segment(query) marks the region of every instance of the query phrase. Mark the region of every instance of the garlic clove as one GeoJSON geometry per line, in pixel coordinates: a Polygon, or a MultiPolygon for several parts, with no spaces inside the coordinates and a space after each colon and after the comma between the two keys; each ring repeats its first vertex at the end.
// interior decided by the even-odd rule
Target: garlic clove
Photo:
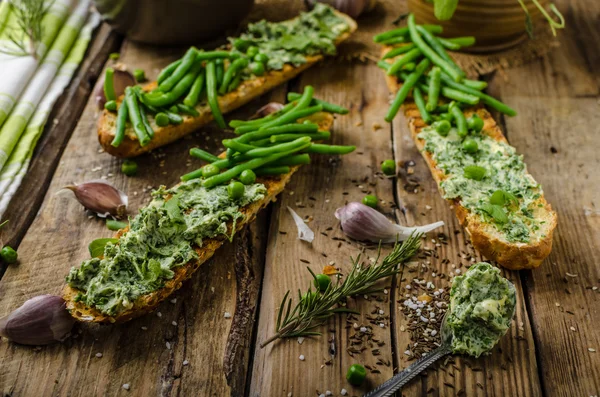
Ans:
{"type": "Polygon", "coordinates": [[[336,218],[340,220],[342,229],[345,234],[355,240],[388,243],[393,243],[407,239],[413,233],[424,233],[444,225],[442,221],[427,225],[415,227],[407,227],[393,223],[384,215],[378,211],[361,203],[355,202],[351,202],[345,206],[337,209],[335,213],[336,218]]]}
{"type": "Polygon", "coordinates": [[[270,102],[258,109],[250,118],[250,120],[264,117],[272,113],[274,113],[283,109],[284,105],[278,102],[270,102]]]}
{"type": "Polygon", "coordinates": [[[287,208],[293,218],[297,228],[298,234],[298,238],[301,240],[306,241],[310,243],[314,240],[314,232],[310,228],[304,221],[293,209],[288,206],[287,208]]]}
{"type": "MultiPolygon", "coordinates": [[[[129,71],[116,69],[113,76],[115,93],[117,97],[123,95],[126,87],[131,86],[135,86],[136,82],[134,77],[129,71]]],[[[95,88],[94,93],[95,100],[99,110],[103,109],[106,102],[106,99],[104,91],[104,73],[98,81],[95,88]]]]}
{"type": "Polygon", "coordinates": [[[99,216],[104,218],[110,215],[117,218],[121,218],[125,216],[127,211],[128,199],[127,195],[110,184],[102,180],[95,180],[76,185],[65,186],[64,189],[68,189],[72,191],[79,202],[87,209],[97,213],[99,216]]]}
{"type": "Polygon", "coordinates": [[[44,345],[62,341],[69,335],[76,320],[69,313],[66,308],[66,303],[61,297],[52,295],[41,295],[28,300],[21,306],[8,315],[0,320],[0,336],[5,337],[14,342],[26,345],[44,345]]]}

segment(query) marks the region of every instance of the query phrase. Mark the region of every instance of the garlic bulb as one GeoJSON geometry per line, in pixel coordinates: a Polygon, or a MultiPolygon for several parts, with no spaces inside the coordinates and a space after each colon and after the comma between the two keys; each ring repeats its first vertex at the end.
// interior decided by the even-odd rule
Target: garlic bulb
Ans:
{"type": "Polygon", "coordinates": [[[346,14],[353,18],[357,18],[359,16],[364,12],[368,11],[374,8],[378,0],[308,0],[309,3],[312,7],[317,2],[325,3],[346,14]]]}
{"type": "Polygon", "coordinates": [[[413,233],[425,233],[444,225],[443,221],[417,227],[407,227],[395,224],[378,211],[361,203],[355,202],[351,202],[345,206],[337,209],[335,213],[336,218],[340,220],[343,232],[350,237],[356,240],[387,243],[392,243],[405,240],[413,233]]]}
{"type": "Polygon", "coordinates": [[[52,295],[41,295],[28,300],[21,306],[8,315],[0,320],[0,336],[5,337],[14,342],[27,345],[44,345],[56,342],[63,341],[69,334],[75,322],[75,320],[66,309],[66,305],[64,301],[61,297],[52,295]]]}
{"type": "Polygon", "coordinates": [[[87,209],[96,212],[101,217],[105,217],[109,215],[119,218],[125,216],[128,203],[128,196],[110,184],[102,180],[93,180],[82,184],[66,186],[65,188],[73,191],[78,201],[87,209]]]}

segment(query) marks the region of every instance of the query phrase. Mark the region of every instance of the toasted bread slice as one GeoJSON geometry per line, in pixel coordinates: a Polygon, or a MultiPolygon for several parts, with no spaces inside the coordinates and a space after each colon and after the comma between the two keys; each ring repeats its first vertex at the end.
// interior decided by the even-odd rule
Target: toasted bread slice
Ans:
{"type": "MultiPolygon", "coordinates": [[[[81,291],[68,285],[63,288],[63,296],[67,308],[73,317],[82,322],[113,323],[122,323],[150,312],[156,308],[160,302],[164,300],[181,287],[183,282],[191,277],[196,270],[205,262],[212,257],[216,250],[227,240],[223,237],[203,240],[203,247],[194,247],[199,257],[182,266],[174,268],[174,277],[166,281],[164,287],[137,299],[131,308],[113,316],[107,315],[94,308],[77,301],[76,298],[81,291]]],[[[264,199],[250,204],[240,209],[245,216],[243,220],[236,223],[236,232],[254,220],[259,210],[267,206],[271,201],[275,201],[278,194],[282,192],[285,186],[300,166],[291,167],[290,173],[275,177],[258,177],[257,182],[264,184],[267,189],[267,193],[264,199]]],[[[308,118],[312,121],[319,124],[319,129],[330,130],[333,124],[333,116],[328,113],[318,113],[308,118]]],[[[123,229],[116,234],[114,238],[119,238],[128,229],[123,229]]],[[[230,232],[233,225],[230,221],[228,227],[230,232]]]]}
{"type": "MultiPolygon", "coordinates": [[[[125,132],[125,139],[118,147],[114,147],[110,144],[114,138],[116,129],[116,113],[104,110],[98,120],[98,138],[101,145],[106,152],[114,156],[123,158],[134,157],[177,140],[188,134],[209,123],[214,119],[207,101],[202,101],[195,107],[200,115],[196,117],[182,115],[183,123],[176,125],[170,125],[163,127],[157,126],[153,117],[149,114],[149,121],[156,134],[146,146],[140,146],[132,126],[128,125],[125,132]]],[[[306,63],[297,67],[287,64],[280,70],[272,70],[259,77],[244,81],[233,91],[218,97],[219,105],[222,113],[225,114],[236,109],[277,86],[291,79],[323,59],[322,55],[307,57],[306,63]]],[[[350,28],[335,41],[337,45],[348,38],[357,28],[356,22],[348,16],[336,11],[337,14],[345,20],[350,28]]],[[[151,91],[158,85],[155,81],[144,86],[144,91],[151,91]]]]}
{"type": "MultiPolygon", "coordinates": [[[[537,268],[551,252],[553,232],[557,225],[557,216],[543,195],[535,203],[539,205],[532,213],[536,219],[545,221],[536,238],[532,238],[531,243],[511,242],[507,241],[495,226],[482,220],[481,216],[470,211],[461,205],[459,199],[448,200],[454,209],[457,217],[461,224],[466,230],[474,247],[487,258],[496,262],[506,268],[514,270],[537,268]]],[[[425,160],[442,194],[441,182],[448,177],[443,170],[437,168],[436,163],[431,154],[425,151],[424,147],[426,142],[418,137],[419,132],[428,125],[421,119],[419,111],[414,103],[410,101],[406,101],[403,107],[404,113],[408,120],[412,138],[425,160]]],[[[508,143],[500,129],[488,111],[482,107],[473,107],[464,111],[467,117],[476,112],[484,121],[484,127],[481,134],[486,134],[498,142],[508,143]]],[[[387,84],[391,92],[396,93],[400,87],[398,80],[393,76],[386,76],[387,84]]],[[[392,47],[384,48],[383,53],[389,51],[392,47]]]]}

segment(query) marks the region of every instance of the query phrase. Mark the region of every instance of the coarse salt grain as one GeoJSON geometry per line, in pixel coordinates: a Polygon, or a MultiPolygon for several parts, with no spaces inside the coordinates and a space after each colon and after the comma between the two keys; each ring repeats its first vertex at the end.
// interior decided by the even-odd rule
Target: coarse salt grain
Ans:
{"type": "Polygon", "coordinates": [[[171,349],[171,345],[170,342],[166,342],[166,348],[170,350],[171,349]]]}
{"type": "Polygon", "coordinates": [[[178,324],[176,321],[172,321],[172,325],[175,326],[179,325],[178,324]]]}
{"type": "Polygon", "coordinates": [[[328,389],[325,393],[326,396],[331,396],[334,394],[330,391],[328,389]]]}
{"type": "Polygon", "coordinates": [[[367,328],[363,326],[364,327],[360,327],[360,332],[364,332],[363,333],[367,332],[367,328]]]}
{"type": "Polygon", "coordinates": [[[157,312],[157,317],[161,318],[162,317],[162,313],[161,312],[157,312]]]}
{"type": "Polygon", "coordinates": [[[345,389],[341,389],[340,394],[343,396],[347,395],[347,390],[345,389]]]}
{"type": "Polygon", "coordinates": [[[381,309],[377,312],[381,315],[385,314],[384,313],[384,310],[381,309]]]}
{"type": "Polygon", "coordinates": [[[190,363],[189,362],[188,360],[184,360],[182,364],[184,365],[182,366],[186,366],[190,363]]]}
{"type": "Polygon", "coordinates": [[[298,344],[302,344],[303,343],[305,338],[303,337],[298,337],[297,342],[298,340],[298,344]]]}
{"type": "Polygon", "coordinates": [[[146,326],[142,326],[141,329],[145,331],[148,329],[146,326]]]}
{"type": "Polygon", "coordinates": [[[228,319],[232,317],[230,313],[229,312],[225,312],[224,314],[224,318],[228,319]]]}
{"type": "Polygon", "coordinates": [[[412,289],[411,288],[411,285],[409,284],[408,284],[404,287],[408,290],[412,289]]]}
{"type": "Polygon", "coordinates": [[[174,304],[178,301],[176,300],[178,299],[174,298],[170,300],[170,303],[174,304]]]}
{"type": "Polygon", "coordinates": [[[102,353],[98,352],[98,354],[97,352],[95,356],[98,358],[100,358],[104,355],[102,353]]]}
{"type": "Polygon", "coordinates": [[[589,349],[588,347],[588,351],[594,353],[592,352],[596,352],[596,349],[590,347],[589,349]]]}
{"type": "Polygon", "coordinates": [[[305,356],[304,355],[300,355],[299,358],[300,361],[304,361],[305,360],[305,356]]]}
{"type": "Polygon", "coordinates": [[[383,327],[384,329],[385,325],[384,323],[380,323],[379,325],[382,329],[383,327]]]}
{"type": "Polygon", "coordinates": [[[130,390],[130,384],[126,383],[127,384],[123,384],[122,387],[122,388],[126,390],[130,390]]]}

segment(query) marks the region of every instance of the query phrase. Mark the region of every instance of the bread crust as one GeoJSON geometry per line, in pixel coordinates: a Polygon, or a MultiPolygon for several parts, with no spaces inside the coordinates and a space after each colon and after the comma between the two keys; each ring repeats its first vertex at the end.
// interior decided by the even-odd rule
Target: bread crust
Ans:
{"type": "MultiPolygon", "coordinates": [[[[460,199],[448,200],[462,226],[466,229],[473,245],[482,255],[508,269],[514,270],[531,269],[538,267],[551,252],[553,232],[557,225],[557,216],[543,195],[535,202],[542,205],[534,210],[534,217],[546,220],[544,234],[545,236],[529,243],[520,243],[510,242],[500,236],[492,225],[484,223],[479,215],[471,212],[460,204],[460,199]]],[[[443,196],[443,190],[440,185],[447,176],[442,170],[438,169],[432,155],[424,150],[425,141],[418,138],[418,134],[427,125],[422,119],[416,105],[410,101],[406,101],[403,107],[405,116],[408,120],[410,131],[415,144],[425,160],[438,186],[439,191],[443,196]]],[[[487,110],[483,106],[466,109],[464,113],[467,117],[474,113],[481,117],[484,122],[482,133],[487,135],[499,142],[508,143],[500,128],[487,110]]],[[[395,94],[401,86],[395,77],[385,75],[388,87],[395,94]]],[[[383,50],[384,54],[391,49],[388,47],[383,50]]]]}
{"type": "MultiPolygon", "coordinates": [[[[98,139],[104,151],[116,157],[125,158],[135,157],[175,141],[210,123],[214,119],[209,104],[204,101],[198,104],[195,109],[201,114],[196,117],[182,114],[183,122],[178,125],[169,125],[162,127],[155,125],[153,117],[148,118],[155,132],[154,136],[146,146],[140,146],[131,124],[126,127],[124,140],[118,147],[114,147],[110,144],[114,138],[116,130],[116,113],[103,109],[97,123],[98,139]]],[[[263,75],[242,82],[237,89],[217,98],[222,113],[226,114],[240,107],[270,90],[291,79],[323,59],[324,55],[306,57],[306,63],[296,67],[286,63],[282,70],[272,70],[263,75]]],[[[335,41],[337,45],[348,38],[357,28],[356,22],[348,16],[336,11],[339,16],[345,19],[349,27],[348,31],[344,33],[335,41]]],[[[153,82],[142,87],[146,91],[151,91],[157,87],[157,83],[153,82]]]]}
{"type": "MultiPolygon", "coordinates": [[[[225,243],[226,238],[222,236],[203,240],[203,247],[193,247],[198,254],[198,258],[174,269],[174,277],[166,281],[164,287],[143,296],[134,301],[132,307],[114,316],[107,315],[92,307],[87,306],[81,302],[75,300],[81,291],[68,285],[63,288],[62,295],[66,303],[66,307],[74,318],[83,322],[108,323],[122,323],[152,311],[164,300],[182,286],[183,282],[189,279],[199,267],[214,255],[215,251],[225,243]]],[[[256,181],[264,184],[267,189],[267,193],[264,199],[250,204],[240,209],[244,216],[243,221],[238,221],[236,225],[236,233],[247,224],[253,221],[260,210],[268,205],[271,201],[275,201],[278,194],[282,192],[285,186],[290,180],[292,175],[298,170],[299,166],[291,167],[290,173],[275,177],[260,177],[256,181]]],[[[328,113],[318,113],[308,118],[312,121],[319,124],[319,128],[323,130],[330,130],[333,124],[333,116],[328,113]]],[[[115,238],[120,238],[128,229],[124,229],[115,234],[115,238]]],[[[227,228],[230,232],[233,225],[230,221],[227,228]]]]}

